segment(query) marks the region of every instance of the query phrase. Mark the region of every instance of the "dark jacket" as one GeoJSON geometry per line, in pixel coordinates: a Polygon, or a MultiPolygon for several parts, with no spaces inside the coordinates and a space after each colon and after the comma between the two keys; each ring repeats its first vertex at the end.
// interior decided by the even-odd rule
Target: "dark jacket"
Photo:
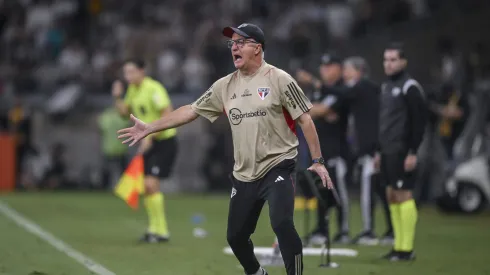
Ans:
{"type": "Polygon", "coordinates": [[[382,153],[396,153],[401,152],[416,153],[422,141],[424,135],[427,118],[427,109],[424,92],[420,84],[406,73],[403,72],[393,76],[388,80],[384,82],[381,88],[380,117],[379,147],[382,153]]]}

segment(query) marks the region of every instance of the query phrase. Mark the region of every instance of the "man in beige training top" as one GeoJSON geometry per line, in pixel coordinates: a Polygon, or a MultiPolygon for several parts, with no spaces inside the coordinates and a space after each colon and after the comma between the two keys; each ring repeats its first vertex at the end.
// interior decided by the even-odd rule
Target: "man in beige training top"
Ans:
{"type": "Polygon", "coordinates": [[[298,140],[295,133],[296,122],[300,125],[305,135],[313,160],[309,170],[319,174],[325,187],[332,188],[332,183],[325,167],[315,126],[308,112],[312,105],[290,75],[264,61],[265,37],[261,29],[253,24],[243,24],[236,28],[228,27],[223,29],[223,34],[231,39],[228,43],[237,71],[218,80],[197,100],[191,105],[184,106],[148,125],[131,115],[134,126],[119,131],[119,138],[124,138],[123,143],[128,143],[132,146],[147,135],[186,124],[201,116],[213,122],[222,114],[226,114],[231,125],[234,147],[235,163],[231,180],[233,185],[229,209],[227,236],[228,243],[247,274],[264,275],[268,273],[259,265],[253,251],[253,245],[250,237],[254,231],[263,205],[267,201],[269,205],[271,225],[278,239],[288,275],[301,275],[303,270],[302,257],[302,244],[293,222],[295,184],[293,178],[297,154],[298,140]]]}

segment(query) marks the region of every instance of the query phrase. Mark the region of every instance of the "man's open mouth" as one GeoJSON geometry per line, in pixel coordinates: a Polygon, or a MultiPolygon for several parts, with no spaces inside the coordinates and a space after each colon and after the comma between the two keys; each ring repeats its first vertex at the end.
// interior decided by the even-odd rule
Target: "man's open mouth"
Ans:
{"type": "Polygon", "coordinates": [[[239,55],[235,54],[236,55],[233,55],[235,61],[237,61],[243,58],[239,55]]]}

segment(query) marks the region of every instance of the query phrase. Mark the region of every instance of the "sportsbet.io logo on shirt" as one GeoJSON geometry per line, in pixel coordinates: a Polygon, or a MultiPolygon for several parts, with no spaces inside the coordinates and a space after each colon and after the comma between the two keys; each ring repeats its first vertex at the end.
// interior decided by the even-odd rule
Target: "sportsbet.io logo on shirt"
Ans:
{"type": "Polygon", "coordinates": [[[257,117],[262,117],[267,115],[267,113],[263,110],[258,110],[254,112],[250,111],[251,112],[242,113],[241,109],[234,108],[229,111],[229,116],[230,120],[233,125],[239,125],[242,121],[243,119],[257,117]]]}

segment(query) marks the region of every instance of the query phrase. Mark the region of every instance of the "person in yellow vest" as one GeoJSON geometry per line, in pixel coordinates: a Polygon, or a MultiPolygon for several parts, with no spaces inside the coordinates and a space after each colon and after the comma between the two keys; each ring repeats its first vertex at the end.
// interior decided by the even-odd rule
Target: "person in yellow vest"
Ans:
{"type": "Polygon", "coordinates": [[[113,188],[116,185],[119,178],[122,174],[127,165],[127,155],[128,151],[126,146],[122,145],[117,138],[117,130],[126,125],[128,125],[128,120],[125,118],[119,115],[118,110],[112,106],[103,111],[98,118],[98,124],[100,132],[101,149],[103,156],[104,163],[103,168],[103,177],[102,186],[104,189],[109,187],[113,188]]]}
{"type": "MultiPolygon", "coordinates": [[[[167,242],[170,237],[164,209],[164,198],[160,188],[160,181],[169,178],[177,155],[177,139],[176,141],[177,130],[174,128],[159,132],[145,138],[138,149],[138,154],[142,154],[144,161],[144,197],[144,203],[149,219],[149,226],[141,241],[149,243],[154,243],[167,242]]],[[[137,115],[140,119],[148,123],[158,120],[160,117],[165,116],[173,110],[172,103],[164,86],[157,81],[146,75],[144,62],[137,60],[129,60],[123,65],[124,77],[129,84],[124,99],[122,95],[124,87],[122,81],[116,81],[113,83],[112,92],[115,102],[116,108],[122,116],[128,117],[130,113],[137,115]]]]}

